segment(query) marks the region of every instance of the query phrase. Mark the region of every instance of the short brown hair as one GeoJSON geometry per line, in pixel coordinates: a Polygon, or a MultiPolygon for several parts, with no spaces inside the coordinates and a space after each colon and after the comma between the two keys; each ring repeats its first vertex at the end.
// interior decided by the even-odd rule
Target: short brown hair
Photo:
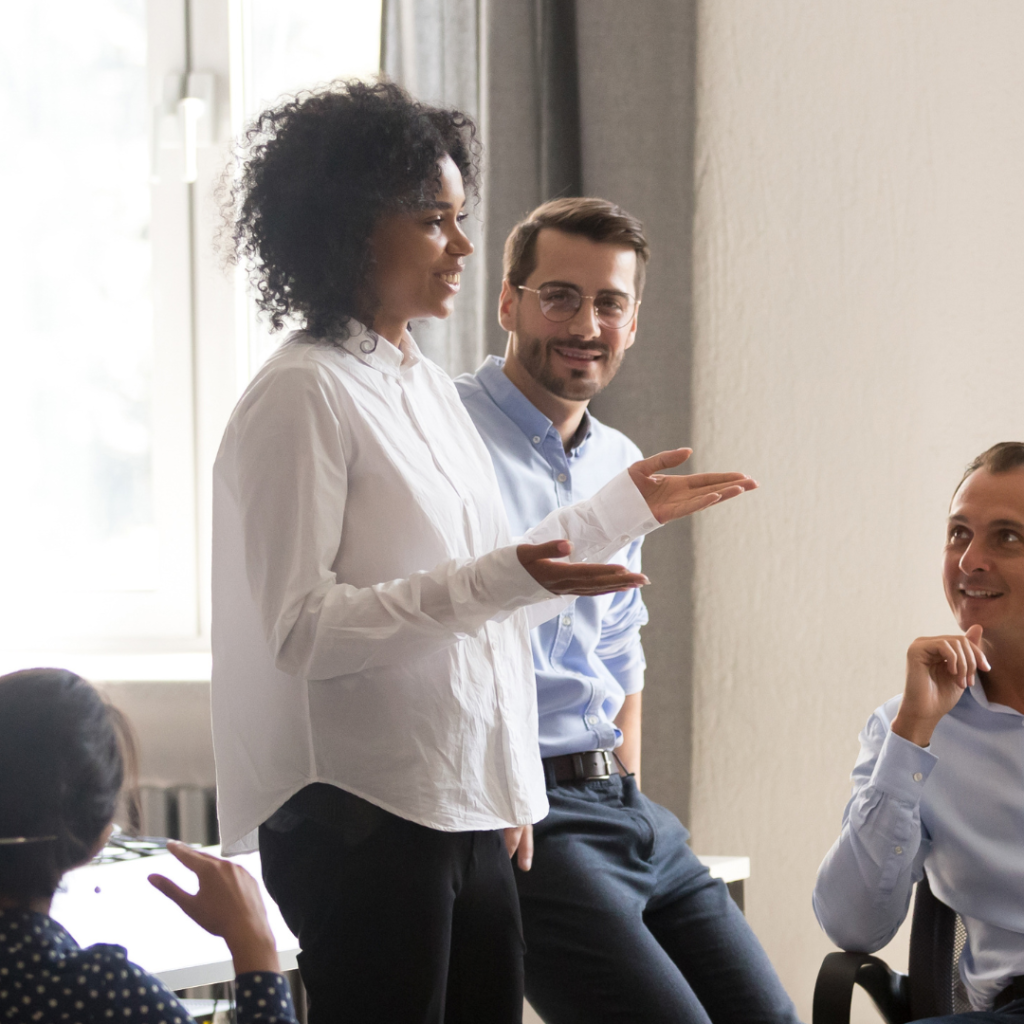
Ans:
{"type": "Polygon", "coordinates": [[[954,497],[968,477],[981,468],[993,474],[1004,473],[1019,467],[1024,467],[1024,442],[1001,442],[994,445],[976,457],[966,468],[963,475],[954,492],[954,497]]]}
{"type": "Polygon", "coordinates": [[[637,255],[634,283],[637,299],[642,293],[650,248],[640,221],[618,206],[606,200],[592,197],[557,198],[541,205],[515,226],[505,242],[503,264],[504,277],[514,286],[522,285],[536,267],[536,238],[543,228],[552,228],[569,234],[580,235],[596,242],[632,248],[637,255]]]}

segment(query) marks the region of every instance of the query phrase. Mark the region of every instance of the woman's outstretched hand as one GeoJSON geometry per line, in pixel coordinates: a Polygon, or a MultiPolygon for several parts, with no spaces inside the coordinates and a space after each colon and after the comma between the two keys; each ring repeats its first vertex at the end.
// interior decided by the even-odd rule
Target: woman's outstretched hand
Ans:
{"type": "Polygon", "coordinates": [[[694,513],[710,506],[737,496],[758,486],[752,478],[740,472],[684,475],[665,475],[662,471],[680,466],[692,453],[692,449],[681,448],[660,453],[631,465],[628,470],[631,478],[647,502],[653,516],[662,524],[694,513]]]}
{"type": "Polygon", "coordinates": [[[563,562],[554,560],[570,555],[573,546],[568,540],[556,540],[537,545],[520,544],[517,548],[517,554],[522,565],[538,583],[554,594],[563,595],[596,595],[635,588],[650,582],[645,575],[632,572],[622,565],[563,562]]]}
{"type": "Polygon", "coordinates": [[[253,877],[240,865],[194,849],[180,842],[168,841],[167,850],[198,876],[200,890],[193,895],[186,892],[168,878],[158,874],[148,876],[151,884],[180,907],[187,915],[209,932],[224,938],[232,955],[236,974],[254,971],[279,971],[279,964],[274,937],[270,927],[258,885],[253,877]]]}

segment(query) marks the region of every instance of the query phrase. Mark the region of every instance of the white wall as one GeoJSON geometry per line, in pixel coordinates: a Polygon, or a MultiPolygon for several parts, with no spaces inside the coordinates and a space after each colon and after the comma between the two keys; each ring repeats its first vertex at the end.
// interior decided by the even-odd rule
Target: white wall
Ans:
{"type": "Polygon", "coordinates": [[[817,962],[830,947],[814,921],[809,897],[818,863],[837,833],[860,728],[873,707],[901,689],[904,651],[913,636],[952,628],[937,576],[945,510],[964,463],[993,442],[1024,437],[1024,5],[1015,0],[705,0],[699,5],[694,263],[694,443],[701,465],[748,470],[762,482],[762,491],[699,518],[695,526],[696,639],[692,824],[696,849],[753,856],[747,913],[807,1020],[817,962]]]}

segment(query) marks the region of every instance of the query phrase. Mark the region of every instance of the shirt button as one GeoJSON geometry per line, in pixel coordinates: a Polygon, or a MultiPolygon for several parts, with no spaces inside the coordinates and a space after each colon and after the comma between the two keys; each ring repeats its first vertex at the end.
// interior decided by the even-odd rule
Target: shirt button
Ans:
{"type": "Polygon", "coordinates": [[[558,482],[563,483],[567,480],[567,475],[561,472],[557,477],[558,482]]]}
{"type": "Polygon", "coordinates": [[[923,779],[923,775],[920,771],[913,774],[913,780],[916,782],[921,782],[923,779]]]}
{"type": "Polygon", "coordinates": [[[568,616],[564,616],[561,620],[561,624],[564,626],[570,626],[572,623],[572,619],[568,616]]]}
{"type": "Polygon", "coordinates": [[[894,853],[898,855],[902,855],[903,851],[903,847],[901,846],[895,846],[894,849],[894,853]]]}
{"type": "Polygon", "coordinates": [[[539,444],[542,438],[538,435],[536,435],[532,437],[532,443],[537,444],[539,444]]]}
{"type": "Polygon", "coordinates": [[[587,720],[588,724],[594,725],[598,724],[599,720],[598,715],[591,714],[587,716],[587,720]]]}

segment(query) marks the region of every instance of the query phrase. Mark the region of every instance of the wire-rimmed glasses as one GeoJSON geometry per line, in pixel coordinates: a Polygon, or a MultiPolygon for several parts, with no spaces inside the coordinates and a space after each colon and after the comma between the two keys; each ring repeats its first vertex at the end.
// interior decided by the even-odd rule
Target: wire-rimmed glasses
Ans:
{"type": "Polygon", "coordinates": [[[525,286],[517,286],[518,290],[537,294],[541,312],[551,322],[559,323],[569,321],[579,312],[585,299],[593,302],[597,320],[603,326],[610,329],[621,329],[631,323],[640,303],[633,295],[612,291],[602,291],[596,296],[583,295],[577,287],[568,284],[548,283],[536,289],[525,286]]]}

